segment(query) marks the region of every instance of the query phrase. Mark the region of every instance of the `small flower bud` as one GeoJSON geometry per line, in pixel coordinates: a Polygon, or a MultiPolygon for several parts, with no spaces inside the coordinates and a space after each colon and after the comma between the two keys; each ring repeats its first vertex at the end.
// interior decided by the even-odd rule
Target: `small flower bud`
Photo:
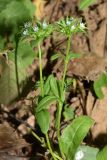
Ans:
{"type": "Polygon", "coordinates": [[[74,19],[72,16],[70,19],[71,23],[74,19]]]}
{"type": "Polygon", "coordinates": [[[46,25],[48,24],[44,21],[42,25],[43,29],[46,29],[48,25],[46,25]]]}
{"type": "Polygon", "coordinates": [[[71,21],[67,20],[66,22],[66,26],[67,24],[69,26],[71,23],[71,21]]]}
{"type": "Polygon", "coordinates": [[[33,27],[34,32],[38,32],[39,29],[38,26],[34,26],[36,27],[33,27]]]}
{"type": "Polygon", "coordinates": [[[27,29],[23,31],[23,35],[26,35],[24,36],[29,35],[28,33],[28,31],[27,29]]]}
{"type": "Polygon", "coordinates": [[[31,25],[31,23],[30,22],[26,22],[24,25],[25,28],[29,28],[31,25]]]}
{"type": "Polygon", "coordinates": [[[71,30],[73,31],[76,27],[73,25],[72,27],[71,25],[71,30]]]}
{"type": "Polygon", "coordinates": [[[81,22],[80,25],[80,29],[85,29],[85,27],[84,23],[81,22]]]}

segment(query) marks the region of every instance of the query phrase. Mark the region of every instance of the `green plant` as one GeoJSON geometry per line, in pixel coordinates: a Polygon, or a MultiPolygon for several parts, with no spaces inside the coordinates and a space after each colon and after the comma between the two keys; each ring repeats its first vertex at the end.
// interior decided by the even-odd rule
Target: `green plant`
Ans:
{"type": "MultiPolygon", "coordinates": [[[[0,54],[0,64],[3,68],[3,73],[0,79],[0,90],[3,94],[0,94],[0,103],[8,104],[16,98],[21,92],[28,76],[26,70],[35,58],[35,53],[31,46],[29,39],[23,39],[26,37],[31,37],[34,41],[38,48],[39,69],[40,81],[38,81],[38,86],[40,90],[40,94],[37,98],[35,103],[34,114],[41,131],[45,136],[40,137],[33,131],[31,131],[35,138],[40,142],[42,147],[45,147],[49,151],[51,155],[51,159],[58,160],[106,160],[107,158],[106,154],[107,150],[107,145],[101,151],[97,148],[91,147],[84,145],[80,145],[84,138],[87,134],[90,128],[94,122],[90,117],[86,116],[82,116],[76,117],[74,110],[69,104],[66,99],[67,86],[75,84],[75,79],[69,79],[66,75],[67,67],[70,60],[80,57],[80,54],[76,54],[72,52],[72,39],[73,35],[79,32],[85,33],[86,28],[84,22],[83,24],[82,19],[74,18],[73,17],[60,20],[54,24],[49,24],[45,21],[42,22],[38,21],[35,24],[30,21],[33,18],[34,8],[30,0],[25,0],[21,1],[17,0],[6,0],[1,2],[0,7],[0,28],[2,32],[0,36],[1,43],[0,48],[2,51],[5,47],[6,41],[3,34],[7,34],[9,41],[11,41],[13,45],[13,50],[8,53],[8,63],[0,54]],[[45,78],[43,74],[42,59],[42,50],[41,46],[44,39],[50,36],[54,32],[58,32],[64,35],[67,39],[67,46],[66,50],[65,55],[57,54],[52,55],[51,60],[53,61],[60,57],[63,59],[64,67],[62,78],[59,80],[52,74],[45,78]],[[54,148],[54,145],[48,134],[50,127],[50,115],[49,108],[53,102],[56,106],[57,112],[55,118],[55,125],[57,133],[58,149],[54,148]],[[23,33],[23,37],[24,38],[20,39],[20,35],[16,33],[19,29],[19,26],[23,24],[24,23],[23,33]],[[62,131],[61,129],[61,122],[62,118],[69,123],[62,131]],[[13,12],[15,16],[13,18],[13,12]]],[[[101,89],[103,86],[107,86],[107,74],[102,74],[100,78],[94,82],[94,89],[96,94],[98,98],[103,98],[104,96],[101,89]]],[[[92,4],[96,0],[81,0],[79,8],[84,9],[88,6],[92,4]]]]}
{"type": "MultiPolygon", "coordinates": [[[[66,75],[67,70],[67,66],[70,60],[72,60],[72,59],[80,56],[79,54],[75,54],[71,52],[71,44],[72,36],[77,33],[80,32],[85,32],[86,27],[85,26],[81,19],[71,18],[67,18],[59,21],[52,25],[51,24],[47,24],[46,21],[42,22],[37,21],[36,26],[34,23],[33,27],[30,23],[25,23],[23,33],[24,36],[31,36],[36,39],[37,47],[38,45],[39,63],[39,69],[40,81],[39,86],[41,91],[37,101],[36,100],[35,115],[37,122],[42,132],[45,136],[45,139],[38,137],[33,131],[33,135],[41,142],[43,146],[47,146],[50,152],[53,159],[56,160],[58,159],[63,160],[61,159],[73,160],[75,156],[76,151],[82,141],[86,135],[89,129],[92,125],[93,124],[93,120],[87,116],[83,116],[75,118],[73,122],[68,125],[63,131],[62,134],[60,133],[61,127],[60,122],[61,124],[62,111],[65,118],[70,120],[74,118],[74,114],[73,110],[69,108],[69,104],[67,104],[65,96],[66,90],[66,86],[72,83],[74,81],[67,80],[66,75]],[[67,47],[65,56],[63,57],[64,65],[64,69],[63,73],[62,78],[61,80],[57,80],[55,76],[52,74],[50,75],[44,80],[43,76],[41,47],[42,41],[53,33],[53,31],[58,32],[65,35],[67,39],[67,47]],[[59,151],[57,150],[53,150],[53,146],[50,141],[49,138],[48,134],[50,123],[50,114],[48,109],[52,103],[55,103],[57,107],[57,110],[55,126],[57,131],[57,135],[59,146],[59,151]],[[70,112],[73,114],[71,116],[67,113],[70,112]],[[64,108],[64,113],[63,111],[64,108]]],[[[59,56],[54,55],[52,58],[53,60],[59,57],[59,56]]]]}

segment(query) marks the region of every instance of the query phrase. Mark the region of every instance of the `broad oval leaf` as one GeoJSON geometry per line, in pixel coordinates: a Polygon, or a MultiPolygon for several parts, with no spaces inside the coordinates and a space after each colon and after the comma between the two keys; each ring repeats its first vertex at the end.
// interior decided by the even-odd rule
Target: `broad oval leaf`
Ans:
{"type": "Polygon", "coordinates": [[[53,92],[54,96],[59,97],[58,87],[57,82],[57,81],[53,75],[51,75],[50,81],[51,91],[53,92]]]}
{"type": "Polygon", "coordinates": [[[85,9],[89,6],[93,4],[93,3],[97,1],[95,0],[81,0],[80,2],[79,9],[81,10],[85,9]]]}
{"type": "Polygon", "coordinates": [[[89,130],[89,129],[92,125],[94,122],[90,117],[86,116],[81,116],[79,117],[78,117],[69,125],[64,129],[62,135],[60,139],[61,149],[66,156],[67,158],[67,160],[73,160],[77,149],[79,146],[81,142],[87,134],[89,130]]]}
{"type": "Polygon", "coordinates": [[[36,109],[36,112],[40,112],[41,110],[48,109],[50,104],[58,99],[54,96],[50,96],[52,95],[48,96],[47,96],[43,98],[42,99],[39,103],[36,109]]]}
{"type": "Polygon", "coordinates": [[[42,132],[42,133],[46,134],[48,131],[50,123],[50,115],[49,111],[45,109],[46,110],[42,110],[39,112],[37,112],[35,116],[37,120],[37,122],[42,132]]]}
{"type": "Polygon", "coordinates": [[[105,146],[102,150],[98,152],[97,156],[97,160],[107,160],[107,146],[105,146]]]}

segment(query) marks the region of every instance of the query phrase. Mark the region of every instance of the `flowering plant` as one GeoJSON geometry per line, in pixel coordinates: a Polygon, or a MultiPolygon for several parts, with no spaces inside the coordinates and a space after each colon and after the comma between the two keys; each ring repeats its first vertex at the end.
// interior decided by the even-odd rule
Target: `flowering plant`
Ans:
{"type": "MultiPolygon", "coordinates": [[[[67,68],[68,64],[71,59],[76,57],[75,53],[70,52],[71,48],[71,39],[73,34],[80,32],[85,32],[86,27],[84,23],[82,23],[81,19],[76,19],[72,17],[70,18],[66,17],[68,18],[60,20],[59,21],[52,25],[43,20],[43,22],[37,21],[37,23],[33,25],[32,24],[28,22],[24,24],[24,28],[23,35],[26,36],[31,36],[35,38],[37,42],[38,46],[39,60],[39,66],[40,84],[39,86],[41,91],[36,104],[35,105],[35,116],[37,120],[37,122],[42,132],[45,136],[44,140],[37,135],[36,133],[32,132],[35,137],[41,142],[43,146],[47,146],[51,155],[54,160],[61,160],[65,159],[69,160],[71,156],[73,160],[77,149],[82,140],[86,134],[93,123],[93,120],[88,117],[84,116],[80,117],[74,119],[73,123],[70,124],[64,129],[62,135],[60,131],[61,129],[61,120],[63,111],[64,109],[64,115],[71,120],[74,116],[71,115],[67,116],[68,114],[68,109],[71,114],[73,110],[69,108],[69,104],[67,103],[65,97],[66,87],[66,76],[67,68]],[[67,45],[64,60],[64,69],[63,74],[61,80],[57,80],[55,76],[52,74],[50,75],[44,80],[43,76],[42,63],[41,45],[42,41],[53,33],[53,31],[58,32],[65,35],[67,38],[67,45]],[[48,109],[53,102],[56,102],[57,109],[57,113],[55,119],[56,123],[55,125],[57,132],[57,136],[59,148],[59,152],[53,151],[53,150],[50,142],[48,133],[50,125],[50,113],[48,109]],[[80,129],[77,133],[78,128],[82,121],[82,124],[83,122],[81,136],[77,135],[80,131],[80,129]],[[78,142],[76,141],[75,136],[78,137],[78,142]],[[75,134],[74,138],[72,135],[75,134]],[[66,145],[67,142],[67,147],[66,145]]],[[[83,157],[82,153],[78,154],[80,155],[76,155],[76,160],[81,160],[77,157],[83,157]]]]}
{"type": "Polygon", "coordinates": [[[67,36],[69,36],[75,33],[81,32],[85,32],[86,28],[85,24],[83,23],[81,19],[77,19],[72,17],[68,18],[68,17],[65,19],[63,19],[58,22],[57,23],[57,27],[58,31],[59,31],[67,36]]]}
{"type": "Polygon", "coordinates": [[[53,25],[52,25],[48,23],[44,20],[43,22],[37,21],[36,24],[32,25],[30,22],[26,22],[24,25],[24,29],[23,34],[25,36],[29,36],[29,35],[34,37],[38,42],[41,42],[45,39],[43,38],[47,38],[53,31],[53,25]]]}

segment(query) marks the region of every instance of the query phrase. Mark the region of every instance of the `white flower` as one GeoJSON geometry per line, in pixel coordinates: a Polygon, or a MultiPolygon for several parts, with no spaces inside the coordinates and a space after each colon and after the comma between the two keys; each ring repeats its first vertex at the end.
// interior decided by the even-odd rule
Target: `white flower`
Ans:
{"type": "Polygon", "coordinates": [[[46,29],[48,25],[46,25],[48,24],[44,21],[42,25],[43,29],[46,29]]]}
{"type": "Polygon", "coordinates": [[[71,25],[71,30],[73,31],[76,27],[73,25],[72,27],[71,25]]]}
{"type": "Polygon", "coordinates": [[[67,19],[66,24],[67,25],[69,26],[72,22],[74,19],[75,18],[69,18],[71,19],[67,19]]]}
{"type": "Polygon", "coordinates": [[[38,32],[39,29],[38,26],[34,26],[36,27],[33,27],[33,30],[36,32],[38,32]]]}
{"type": "Polygon", "coordinates": [[[31,23],[30,22],[26,22],[24,25],[25,28],[29,28],[31,25],[31,23]]]}
{"type": "Polygon", "coordinates": [[[28,35],[28,30],[27,29],[23,31],[23,35],[26,35],[24,36],[28,35]]]}
{"type": "Polygon", "coordinates": [[[75,160],[81,160],[84,156],[83,150],[82,152],[81,150],[79,151],[75,154],[75,160]]]}
{"type": "Polygon", "coordinates": [[[74,20],[73,16],[71,19],[70,17],[70,21],[73,21],[74,20]]]}
{"type": "Polygon", "coordinates": [[[85,29],[85,24],[84,23],[80,23],[80,29],[85,29]]]}
{"type": "Polygon", "coordinates": [[[69,21],[68,19],[66,22],[66,26],[67,24],[69,26],[71,23],[70,19],[69,21]]]}

